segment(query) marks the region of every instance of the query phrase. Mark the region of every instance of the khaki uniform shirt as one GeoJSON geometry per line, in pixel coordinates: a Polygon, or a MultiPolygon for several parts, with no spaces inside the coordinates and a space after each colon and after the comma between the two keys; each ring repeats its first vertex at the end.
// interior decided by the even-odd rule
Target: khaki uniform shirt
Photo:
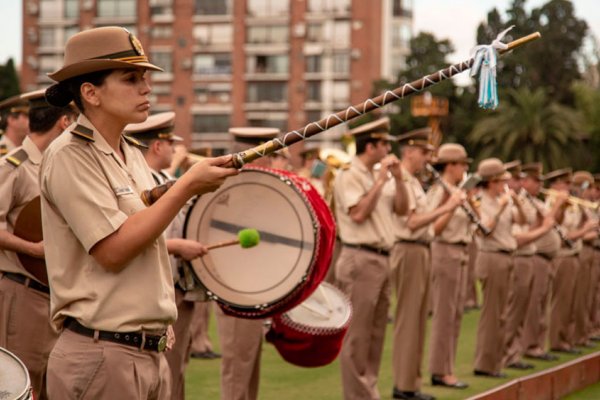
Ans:
{"type": "MultiPolygon", "coordinates": [[[[579,229],[582,221],[583,215],[581,210],[579,206],[573,205],[569,205],[566,209],[564,213],[564,217],[562,223],[560,227],[567,237],[569,232],[575,230],[579,229]]],[[[568,247],[565,243],[561,243],[561,247],[557,255],[563,256],[567,256],[576,255],[582,250],[583,246],[583,242],[581,238],[573,241],[575,245],[573,248],[568,247]]]]}
{"type": "Polygon", "coordinates": [[[392,229],[393,202],[395,194],[395,186],[384,185],[376,206],[368,219],[360,224],[353,221],[349,214],[350,208],[356,205],[365,196],[375,183],[376,176],[368,170],[359,158],[355,157],[348,169],[340,171],[335,180],[334,188],[335,210],[340,238],[344,243],[369,245],[373,247],[387,249],[391,248],[394,243],[392,229]]]}
{"type": "Polygon", "coordinates": [[[0,157],[3,157],[13,150],[17,147],[4,133],[0,138],[0,157]],[[6,154],[3,153],[6,152],[6,154]]]}
{"type": "MultiPolygon", "coordinates": [[[[13,155],[22,149],[27,153],[27,159],[18,166],[16,166],[8,162],[7,158],[0,159],[0,229],[13,233],[16,221],[21,211],[29,202],[40,194],[38,180],[39,166],[42,159],[42,154],[35,144],[31,141],[29,137],[25,137],[22,146],[11,151],[7,156],[13,155]]],[[[16,253],[8,250],[0,250],[0,271],[18,273],[22,274],[30,278],[35,279],[32,275],[23,268],[18,260],[16,253]]]]}
{"type": "MultiPolygon", "coordinates": [[[[404,168],[401,168],[407,191],[408,199],[409,214],[413,212],[417,214],[430,211],[432,208],[428,203],[427,197],[419,180],[404,168]]],[[[394,213],[394,234],[396,240],[421,241],[430,242],[434,236],[433,222],[411,232],[407,225],[408,216],[399,216],[394,213]]]]}
{"type": "MultiPolygon", "coordinates": [[[[472,242],[473,233],[473,224],[465,211],[461,207],[457,207],[454,211],[452,216],[443,230],[434,240],[443,242],[456,244],[457,243],[463,244],[472,242]]],[[[427,193],[427,202],[431,207],[436,208],[440,206],[445,194],[444,189],[438,182],[431,187],[427,193]]],[[[449,187],[454,187],[451,184],[446,182],[449,187]]]]}
{"type": "MultiPolygon", "coordinates": [[[[533,205],[527,199],[522,189],[519,194],[519,200],[526,218],[526,224],[513,224],[512,233],[516,234],[528,232],[537,221],[537,212],[533,205]]],[[[517,248],[515,255],[526,256],[534,255],[536,253],[537,249],[535,245],[535,240],[517,248]]],[[[515,205],[513,212],[516,214],[518,210],[515,205]]]]}
{"type": "MultiPolygon", "coordinates": [[[[559,235],[553,227],[547,232],[536,240],[534,242],[536,250],[536,253],[543,254],[549,257],[552,257],[556,255],[561,246],[561,240],[559,235]]],[[[537,209],[538,209],[545,215],[551,210],[546,207],[545,203],[539,199],[529,196],[525,196],[522,204],[525,209],[529,208],[533,209],[536,214],[536,218],[538,218],[537,209]]]]}
{"type": "MultiPolygon", "coordinates": [[[[480,235],[477,236],[478,247],[482,251],[492,252],[497,251],[512,251],[516,250],[517,246],[516,240],[512,234],[513,216],[512,206],[508,204],[500,215],[495,228],[490,235],[486,236],[480,235]]],[[[480,213],[483,221],[493,219],[498,213],[500,207],[497,199],[492,197],[484,190],[481,197],[480,213]]]]}
{"type": "Polygon", "coordinates": [[[177,316],[172,275],[165,240],[162,235],[133,259],[122,271],[115,273],[105,270],[89,253],[95,244],[113,233],[132,215],[145,208],[140,196],[141,192],[155,186],[151,173],[140,151],[121,139],[121,146],[126,162],[122,161],[84,115],[80,115],[77,123],[93,131],[92,139],[88,139],[69,130],[52,143],[44,155],[40,172],[40,181],[42,197],[42,214],[49,281],[51,290],[51,320],[59,330],[65,316],[71,316],[88,328],[111,331],[159,330],[174,322],[177,316]]]}

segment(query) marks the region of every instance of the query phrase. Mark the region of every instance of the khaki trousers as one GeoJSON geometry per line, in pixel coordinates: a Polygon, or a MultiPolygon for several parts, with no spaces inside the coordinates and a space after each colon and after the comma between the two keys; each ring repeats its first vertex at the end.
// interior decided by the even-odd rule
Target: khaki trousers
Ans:
{"type": "Polygon", "coordinates": [[[59,335],[50,326],[49,308],[50,304],[49,295],[23,285],[0,275],[0,346],[14,353],[27,367],[36,399],[46,399],[46,372],[49,355],[59,335]]]}
{"type": "Polygon", "coordinates": [[[258,398],[260,371],[260,361],[264,331],[264,321],[238,318],[226,315],[220,308],[216,308],[216,317],[222,354],[221,365],[221,400],[254,400],[258,398]]]}
{"type": "Polygon", "coordinates": [[[180,289],[176,287],[175,292],[178,315],[177,319],[173,327],[176,341],[174,346],[170,351],[166,351],[165,354],[171,373],[172,391],[171,399],[175,400],[185,400],[185,370],[189,361],[191,337],[190,324],[192,319],[194,307],[194,303],[189,301],[184,301],[184,292],[180,289]]]}
{"type": "Polygon", "coordinates": [[[82,399],[99,400],[130,399],[138,400],[155,399],[166,400],[170,399],[170,374],[168,365],[163,353],[148,351],[141,351],[137,348],[108,341],[98,341],[65,329],[60,336],[49,357],[47,387],[49,398],[59,400],[78,400],[82,399]]]}
{"type": "Polygon", "coordinates": [[[340,255],[336,264],[336,280],[340,288],[350,299],[353,309],[352,320],[344,338],[340,355],[340,363],[344,400],[374,400],[380,398],[377,384],[381,360],[391,294],[388,257],[365,250],[342,247],[340,255]]]}
{"type": "Polygon", "coordinates": [[[593,333],[596,337],[600,332],[600,249],[595,248],[592,269],[592,293],[593,301],[592,305],[590,309],[591,313],[591,321],[593,333]]]}
{"type": "Polygon", "coordinates": [[[468,250],[466,246],[446,244],[439,242],[433,242],[431,246],[431,289],[433,304],[433,310],[431,326],[429,370],[432,375],[453,375],[456,352],[463,312],[466,293],[468,250]]]}
{"type": "Polygon", "coordinates": [[[585,344],[588,340],[590,336],[590,328],[591,324],[590,319],[590,296],[592,285],[593,248],[589,246],[584,245],[579,255],[579,264],[580,266],[576,283],[574,304],[575,318],[574,336],[576,344],[585,344]]]}
{"type": "Polygon", "coordinates": [[[482,284],[483,300],[480,318],[478,325],[474,369],[491,373],[500,373],[504,353],[505,331],[505,309],[507,304],[508,290],[513,262],[512,255],[498,252],[487,252],[479,251],[477,256],[476,273],[482,284]]]}
{"type": "Polygon", "coordinates": [[[525,354],[538,354],[545,351],[548,326],[548,307],[550,291],[553,273],[551,261],[541,256],[537,255],[533,257],[531,294],[528,305],[523,328],[522,345],[525,354]]]}
{"type": "Polygon", "coordinates": [[[208,330],[210,317],[210,313],[214,303],[211,301],[209,302],[195,302],[191,323],[189,328],[191,332],[191,353],[202,353],[210,351],[213,351],[212,343],[208,334],[208,330]]]}
{"type": "Polygon", "coordinates": [[[513,363],[520,362],[525,350],[522,342],[525,319],[532,291],[533,283],[533,269],[534,267],[533,256],[515,256],[513,259],[513,266],[509,288],[507,306],[505,310],[506,315],[505,318],[506,321],[503,365],[506,366],[513,363]]]}
{"type": "Polygon", "coordinates": [[[550,309],[550,322],[549,337],[551,349],[569,349],[574,345],[573,334],[571,330],[571,324],[574,319],[573,315],[574,293],[578,270],[579,268],[577,256],[558,256],[553,261],[553,265],[556,271],[553,286],[550,309]]]}
{"type": "Polygon", "coordinates": [[[399,242],[394,245],[390,257],[390,264],[392,268],[392,283],[395,287],[397,302],[394,318],[394,332],[392,356],[393,381],[396,388],[402,391],[418,391],[421,386],[421,369],[425,337],[430,279],[430,250],[428,246],[413,243],[399,242]]]}
{"type": "Polygon", "coordinates": [[[466,293],[465,306],[470,307],[474,307],[478,305],[476,282],[475,270],[477,251],[477,246],[474,239],[468,246],[469,260],[467,266],[466,293]]]}

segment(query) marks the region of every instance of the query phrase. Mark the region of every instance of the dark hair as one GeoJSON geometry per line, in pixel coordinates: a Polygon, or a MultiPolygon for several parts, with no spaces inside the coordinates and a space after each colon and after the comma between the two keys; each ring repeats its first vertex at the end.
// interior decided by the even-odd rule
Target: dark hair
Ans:
{"type": "Polygon", "coordinates": [[[66,107],[72,100],[81,112],[85,110],[82,102],[80,89],[82,84],[88,82],[96,86],[99,86],[103,84],[107,76],[111,74],[115,69],[108,69],[77,76],[58,83],[51,86],[47,89],[45,94],[47,102],[56,107],[66,107]]]}
{"type": "Polygon", "coordinates": [[[6,112],[1,114],[0,117],[0,129],[2,130],[6,130],[8,123],[8,118],[18,118],[19,114],[27,115],[27,113],[22,111],[19,111],[15,112],[6,112]]]}
{"type": "Polygon", "coordinates": [[[29,128],[31,132],[38,133],[45,133],[49,131],[63,115],[73,116],[77,113],[69,106],[65,107],[58,107],[51,106],[47,107],[31,108],[29,111],[29,128]]]}
{"type": "Polygon", "coordinates": [[[356,152],[357,155],[363,154],[366,150],[366,147],[368,143],[375,144],[383,139],[379,138],[375,138],[368,136],[370,135],[365,135],[363,136],[359,136],[355,138],[356,152]]]}

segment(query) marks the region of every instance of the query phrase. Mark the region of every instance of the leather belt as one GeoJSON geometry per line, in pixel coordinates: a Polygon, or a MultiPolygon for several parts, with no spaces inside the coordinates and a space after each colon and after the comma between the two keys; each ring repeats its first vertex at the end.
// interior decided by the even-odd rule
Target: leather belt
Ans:
{"type": "Polygon", "coordinates": [[[419,245],[430,248],[430,243],[426,241],[422,240],[412,240],[400,239],[396,241],[398,242],[396,243],[403,243],[419,245]]]}
{"type": "Polygon", "coordinates": [[[469,243],[463,242],[454,242],[454,243],[442,241],[436,241],[433,243],[437,243],[447,245],[458,246],[465,247],[469,245],[469,243]]]}
{"type": "Polygon", "coordinates": [[[15,273],[9,272],[3,272],[3,276],[13,281],[21,284],[25,286],[41,292],[46,294],[50,293],[49,287],[38,282],[22,274],[15,273]]]}
{"type": "Polygon", "coordinates": [[[541,257],[549,261],[550,261],[554,258],[550,255],[545,253],[536,253],[536,255],[541,257]]]}
{"type": "Polygon", "coordinates": [[[353,244],[343,243],[343,247],[344,246],[351,248],[369,251],[383,256],[389,256],[389,251],[384,249],[378,248],[372,246],[361,244],[353,244]]]}
{"type": "Polygon", "coordinates": [[[166,349],[167,339],[166,335],[148,335],[142,332],[119,332],[101,331],[88,328],[82,325],[76,320],[68,316],[64,323],[64,327],[72,331],[85,336],[93,338],[95,337],[96,332],[98,332],[97,338],[100,340],[109,341],[134,347],[141,349],[143,343],[143,349],[151,351],[160,352],[164,351],[166,349]]]}

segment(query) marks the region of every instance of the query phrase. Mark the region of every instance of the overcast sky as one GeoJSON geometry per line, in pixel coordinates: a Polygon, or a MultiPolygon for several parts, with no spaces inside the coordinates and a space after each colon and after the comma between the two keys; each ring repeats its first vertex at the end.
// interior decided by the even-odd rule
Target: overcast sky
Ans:
{"type": "MultiPolygon", "coordinates": [[[[494,6],[503,13],[512,2],[512,0],[412,0],[414,12],[414,33],[421,31],[432,32],[439,39],[447,38],[451,40],[456,50],[450,61],[457,62],[468,58],[470,50],[475,45],[477,25],[485,19],[487,14],[494,6]]],[[[12,57],[19,65],[21,61],[21,18],[22,0],[0,0],[0,38],[2,38],[0,45],[0,63],[5,63],[8,58],[12,57]]],[[[596,0],[573,0],[578,17],[585,19],[596,37],[600,39],[600,2],[596,0]]],[[[530,0],[526,3],[530,8],[544,4],[546,0],[530,0]]]]}

